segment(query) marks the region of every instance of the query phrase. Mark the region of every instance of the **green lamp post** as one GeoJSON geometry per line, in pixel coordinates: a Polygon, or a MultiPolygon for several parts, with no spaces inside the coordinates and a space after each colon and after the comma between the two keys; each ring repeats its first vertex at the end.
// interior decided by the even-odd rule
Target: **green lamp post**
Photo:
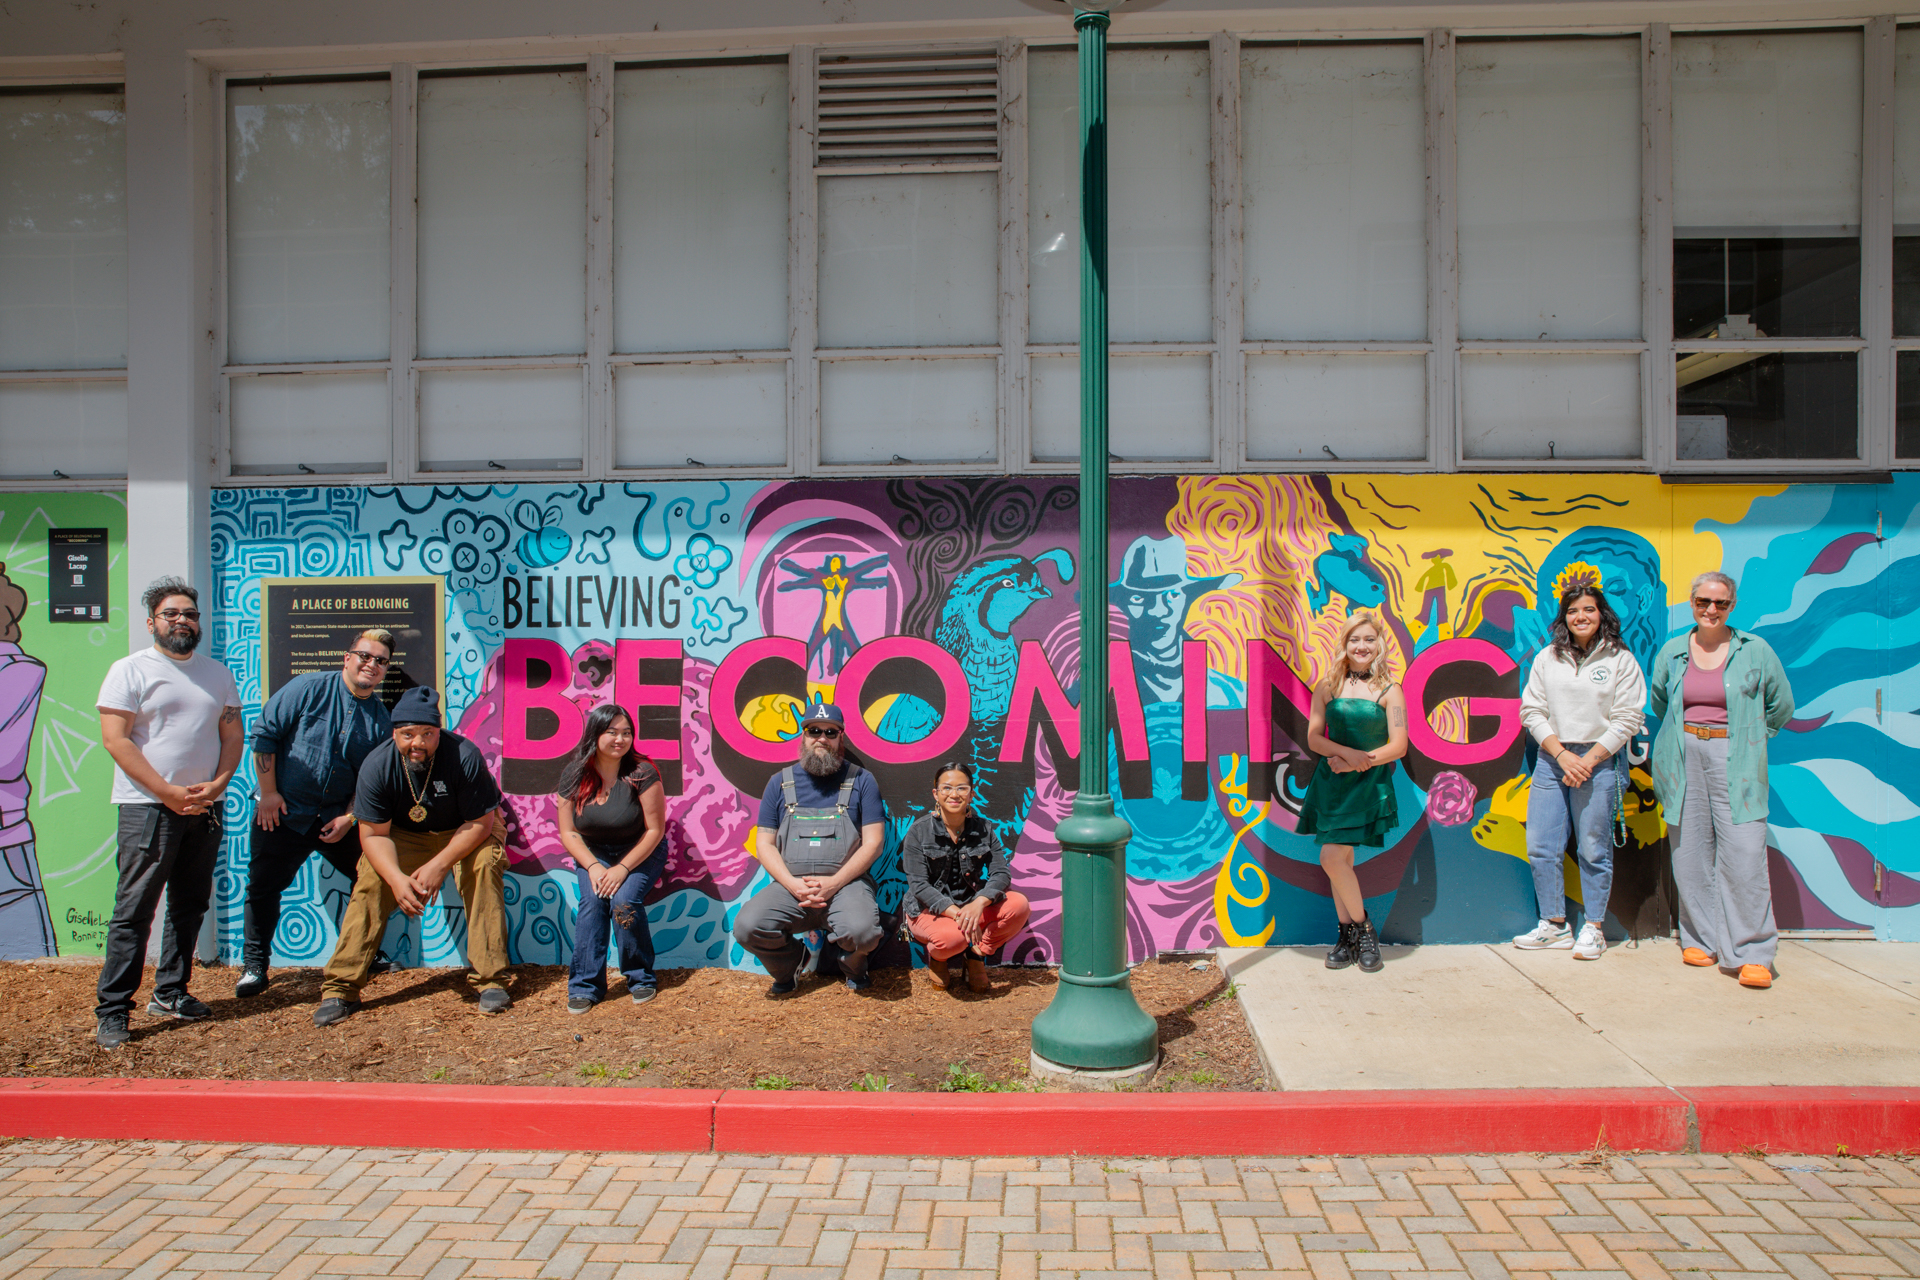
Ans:
{"type": "Polygon", "coordinates": [[[1071,813],[1057,828],[1062,850],[1062,951],[1057,994],[1032,1026],[1033,1067],[1037,1074],[1119,1080],[1150,1071],[1157,1062],[1157,1023],[1139,1007],[1130,989],[1125,947],[1126,847],[1132,833],[1108,793],[1107,663],[1109,550],[1108,295],[1106,40],[1111,10],[1127,0],[1060,0],[1071,5],[1078,34],[1079,113],[1081,152],[1080,529],[1080,784],[1071,813]]]}

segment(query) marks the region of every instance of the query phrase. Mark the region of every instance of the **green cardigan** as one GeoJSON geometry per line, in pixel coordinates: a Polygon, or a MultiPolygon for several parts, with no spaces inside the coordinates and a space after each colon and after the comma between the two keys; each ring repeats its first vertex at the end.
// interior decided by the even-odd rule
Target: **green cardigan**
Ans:
{"type": "MultiPolygon", "coordinates": [[[[1763,639],[1732,628],[1729,657],[1723,667],[1727,697],[1729,801],[1734,823],[1764,820],[1768,815],[1767,741],[1793,718],[1794,702],[1790,684],[1777,655],[1763,639]]],[[[1691,628],[1666,642],[1649,673],[1652,714],[1662,721],[1652,749],[1652,782],[1669,824],[1677,824],[1684,811],[1685,779],[1682,684],[1690,659],[1691,628]],[[1675,714],[1666,715],[1670,702],[1675,714]]]]}

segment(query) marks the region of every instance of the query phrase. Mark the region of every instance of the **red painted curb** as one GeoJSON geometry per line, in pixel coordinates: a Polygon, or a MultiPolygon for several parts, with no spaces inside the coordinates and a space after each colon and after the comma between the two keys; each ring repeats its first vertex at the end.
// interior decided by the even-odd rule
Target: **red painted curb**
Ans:
{"type": "Polygon", "coordinates": [[[0,1080],[0,1133],[18,1137],[123,1140],[220,1141],[436,1149],[643,1151],[709,1151],[715,1091],[352,1083],[97,1079],[25,1080],[0,1080]]]}
{"type": "Polygon", "coordinates": [[[1779,1088],[1355,1091],[1254,1094],[882,1094],[351,1083],[43,1078],[0,1080],[0,1134],[44,1138],[221,1141],[411,1148],[975,1156],[1089,1154],[1136,1156],[1393,1154],[1587,1150],[1599,1140],[1617,1150],[1688,1150],[1690,1117],[1701,1151],[1834,1151],[1843,1144],[1852,1155],[1920,1150],[1920,1088],[1779,1088]]]}
{"type": "Polygon", "coordinates": [[[714,1151],[739,1153],[993,1156],[1087,1153],[1122,1156],[1417,1154],[1493,1151],[1576,1151],[1590,1149],[1601,1137],[1615,1149],[1683,1150],[1688,1136],[1685,1102],[1660,1088],[1590,1090],[1470,1090],[1119,1095],[1085,1094],[1038,1095],[778,1093],[727,1091],[715,1107],[714,1151]]]}
{"type": "Polygon", "coordinates": [[[1920,1087],[1896,1088],[1719,1087],[1683,1090],[1695,1109],[1701,1151],[1736,1152],[1754,1149],[1772,1152],[1833,1153],[1843,1145],[1851,1155],[1920,1151],[1920,1087]]]}

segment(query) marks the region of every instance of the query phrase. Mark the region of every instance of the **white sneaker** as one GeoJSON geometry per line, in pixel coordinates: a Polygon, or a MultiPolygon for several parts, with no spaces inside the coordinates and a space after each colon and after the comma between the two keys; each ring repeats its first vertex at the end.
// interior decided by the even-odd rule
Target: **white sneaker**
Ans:
{"type": "Polygon", "coordinates": [[[1531,932],[1514,937],[1512,941],[1516,948],[1529,950],[1546,949],[1567,949],[1573,946],[1573,937],[1566,924],[1541,920],[1531,932]]]}
{"type": "Polygon", "coordinates": [[[1573,949],[1574,958],[1584,960],[1598,960],[1606,949],[1607,944],[1599,926],[1588,921],[1582,928],[1573,949]]]}

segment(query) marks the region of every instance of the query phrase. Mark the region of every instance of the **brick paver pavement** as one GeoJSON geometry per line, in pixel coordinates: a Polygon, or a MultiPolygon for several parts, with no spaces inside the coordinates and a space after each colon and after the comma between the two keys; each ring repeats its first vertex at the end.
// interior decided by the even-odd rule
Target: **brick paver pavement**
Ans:
{"type": "Polygon", "coordinates": [[[849,1158],[438,1152],[157,1143],[32,1142],[0,1147],[0,1279],[375,1275],[418,1277],[673,1277],[1090,1277],[1489,1280],[1662,1280],[1699,1274],[1718,1280],[1833,1280],[1920,1275],[1920,1164],[1896,1160],[1666,1156],[1142,1160],[849,1158]]]}

